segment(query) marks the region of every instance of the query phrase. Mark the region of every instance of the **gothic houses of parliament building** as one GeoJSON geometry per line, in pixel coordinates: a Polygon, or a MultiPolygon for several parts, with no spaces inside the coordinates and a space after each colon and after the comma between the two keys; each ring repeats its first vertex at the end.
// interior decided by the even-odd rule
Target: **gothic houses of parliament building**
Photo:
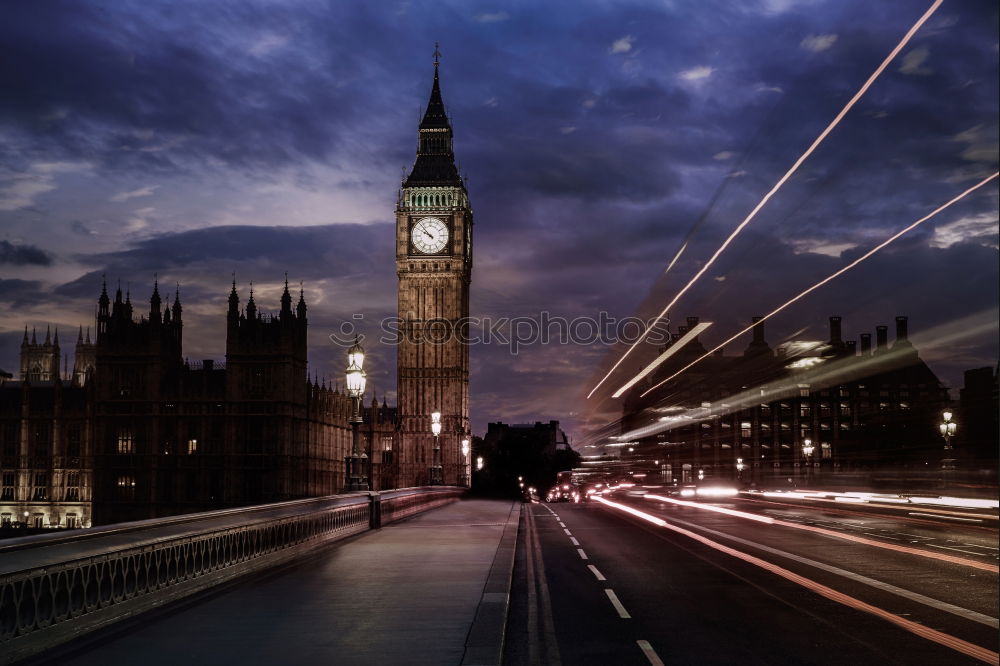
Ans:
{"type": "MultiPolygon", "coordinates": [[[[187,362],[183,354],[183,310],[178,292],[164,300],[154,282],[147,310],[117,288],[112,299],[105,283],[98,299],[95,331],[79,327],[71,374],[57,334],[47,330],[44,341],[24,329],[19,378],[0,376],[0,519],[4,524],[25,523],[30,527],[78,527],[339,493],[345,488],[345,459],[351,447],[351,398],[338,388],[310,378],[308,370],[307,307],[302,289],[295,300],[286,281],[277,314],[260,311],[251,291],[243,304],[234,279],[228,302],[225,362],[187,362]]],[[[409,333],[397,349],[398,409],[373,400],[363,408],[362,443],[369,461],[366,472],[372,490],[468,480],[468,455],[461,450],[469,435],[468,388],[469,348],[457,338],[435,345],[419,337],[427,321],[462,321],[469,313],[472,213],[464,183],[455,167],[451,129],[442,100],[435,52],[433,89],[419,131],[417,158],[399,193],[396,214],[399,315],[409,333]],[[443,426],[439,436],[431,435],[432,412],[443,426]]]]}

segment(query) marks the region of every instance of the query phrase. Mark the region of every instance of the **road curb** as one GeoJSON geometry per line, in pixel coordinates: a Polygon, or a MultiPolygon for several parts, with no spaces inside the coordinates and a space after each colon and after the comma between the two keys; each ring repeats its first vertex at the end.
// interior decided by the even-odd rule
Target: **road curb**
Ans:
{"type": "Polygon", "coordinates": [[[471,627],[465,645],[465,651],[461,662],[461,666],[500,666],[502,660],[507,619],[510,605],[510,594],[520,516],[520,503],[513,503],[505,526],[471,627]]]}

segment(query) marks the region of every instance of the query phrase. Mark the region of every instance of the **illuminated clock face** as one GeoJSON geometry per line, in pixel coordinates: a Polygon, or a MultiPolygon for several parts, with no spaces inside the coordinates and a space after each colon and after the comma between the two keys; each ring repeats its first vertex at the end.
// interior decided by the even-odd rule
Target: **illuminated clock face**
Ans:
{"type": "Polygon", "coordinates": [[[448,227],[442,219],[427,217],[421,219],[414,224],[411,230],[411,239],[414,246],[419,252],[426,254],[434,254],[439,253],[446,247],[448,240],[448,227]]]}

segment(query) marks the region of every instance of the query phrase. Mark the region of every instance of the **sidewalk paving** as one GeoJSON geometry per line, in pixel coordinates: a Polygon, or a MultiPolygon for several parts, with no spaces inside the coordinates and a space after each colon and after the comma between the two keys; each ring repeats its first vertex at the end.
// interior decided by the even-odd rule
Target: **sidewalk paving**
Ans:
{"type": "MultiPolygon", "coordinates": [[[[459,501],[339,543],[288,568],[252,578],[188,604],[173,612],[161,613],[81,647],[78,651],[52,657],[61,664],[104,666],[109,663],[160,664],[327,664],[350,665],[432,664],[436,666],[462,663],[475,618],[497,618],[495,603],[501,601],[506,615],[506,595],[496,592],[506,566],[507,592],[520,504],[508,501],[470,499],[459,501]],[[511,550],[510,563],[506,562],[506,550],[511,550]]],[[[476,658],[470,661],[481,663],[483,638],[498,632],[477,619],[475,632],[476,658]]],[[[495,640],[502,640],[502,625],[495,640]]]]}

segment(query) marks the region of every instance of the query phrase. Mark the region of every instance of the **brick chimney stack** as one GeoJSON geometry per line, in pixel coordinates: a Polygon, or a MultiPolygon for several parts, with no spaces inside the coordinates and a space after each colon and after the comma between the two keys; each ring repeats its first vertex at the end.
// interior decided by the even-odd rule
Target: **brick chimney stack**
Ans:
{"type": "Polygon", "coordinates": [[[884,325],[876,326],[876,353],[883,353],[887,351],[888,337],[887,330],[888,332],[888,327],[884,325]]]}
{"type": "Polygon", "coordinates": [[[841,316],[829,316],[830,340],[830,344],[834,346],[841,346],[843,343],[842,337],[841,320],[841,316]]]}
{"type": "Polygon", "coordinates": [[[871,351],[871,333],[861,333],[860,336],[860,352],[862,356],[866,356],[870,355],[871,351]]]}

